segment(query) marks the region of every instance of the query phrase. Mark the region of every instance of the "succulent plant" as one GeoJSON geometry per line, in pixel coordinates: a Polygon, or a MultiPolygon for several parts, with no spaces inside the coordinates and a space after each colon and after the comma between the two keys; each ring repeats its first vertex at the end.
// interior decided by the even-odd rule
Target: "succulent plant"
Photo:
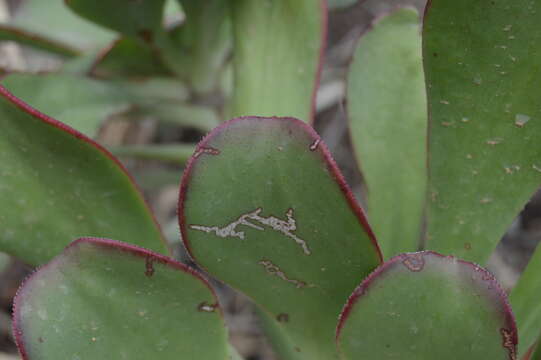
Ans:
{"type": "MultiPolygon", "coordinates": [[[[0,26],[0,38],[14,40],[69,59],[57,74],[7,74],[0,88],[0,250],[38,268],[23,284],[14,300],[13,330],[22,359],[241,359],[228,341],[225,320],[207,273],[250,297],[256,305],[261,324],[282,360],[377,359],[535,359],[541,356],[537,344],[541,326],[537,293],[541,256],[538,250],[509,298],[492,274],[483,267],[507,227],[539,185],[541,177],[538,89],[541,34],[535,13],[541,1],[502,1],[431,0],[421,21],[416,9],[399,7],[377,21],[360,37],[348,74],[348,108],[353,148],[367,185],[367,214],[359,205],[321,137],[312,127],[326,31],[327,2],[280,0],[257,2],[243,0],[179,1],[187,20],[164,25],[164,14],[170,14],[172,2],[66,0],[66,6],[94,25],[72,17],[68,25],[81,31],[77,41],[54,29],[39,29],[29,16],[0,26]],[[200,271],[178,262],[140,191],[122,164],[93,138],[105,118],[120,113],[155,115],[166,122],[182,114],[188,119],[179,121],[211,132],[198,143],[182,149],[111,149],[122,154],[155,154],[175,160],[192,150],[181,179],[178,216],[183,245],[200,271]],[[219,89],[227,99],[222,109],[201,106],[189,101],[219,89]],[[218,125],[219,112],[233,119],[218,125]]],[[[55,12],[44,11],[44,16],[74,17],[54,0],[55,12]]],[[[42,1],[27,1],[27,13],[39,17],[42,1]]]]}

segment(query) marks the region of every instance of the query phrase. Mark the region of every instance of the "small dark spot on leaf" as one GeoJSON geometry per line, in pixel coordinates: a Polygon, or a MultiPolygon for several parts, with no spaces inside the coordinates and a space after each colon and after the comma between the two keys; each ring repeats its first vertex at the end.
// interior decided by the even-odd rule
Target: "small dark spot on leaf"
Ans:
{"type": "Polygon", "coordinates": [[[41,337],[39,337],[38,340],[41,344],[42,343],[44,342],[44,339],[41,337]]]}
{"type": "Polygon", "coordinates": [[[433,55],[434,57],[438,57],[438,53],[434,52],[433,55]]]}
{"type": "Polygon", "coordinates": [[[467,250],[471,250],[472,247],[470,243],[469,242],[465,242],[467,243],[464,243],[464,248],[467,250]]]}
{"type": "Polygon", "coordinates": [[[201,312],[214,312],[215,310],[218,306],[218,304],[208,304],[208,302],[204,301],[198,305],[197,310],[201,312]]]}
{"type": "Polygon", "coordinates": [[[153,258],[149,256],[146,257],[145,268],[146,266],[145,274],[147,277],[151,277],[153,276],[155,271],[153,265],[153,258]]]}
{"type": "Polygon", "coordinates": [[[276,319],[280,322],[286,323],[289,322],[289,315],[285,313],[281,313],[276,316],[276,319]]]}
{"type": "Polygon", "coordinates": [[[297,352],[301,352],[301,349],[299,347],[295,347],[294,350],[297,352]]]}
{"type": "Polygon", "coordinates": [[[408,268],[409,270],[413,272],[417,272],[422,271],[423,268],[425,263],[424,259],[422,254],[405,254],[402,262],[404,266],[408,268]]]}
{"type": "Polygon", "coordinates": [[[151,30],[147,29],[143,29],[139,31],[138,34],[141,39],[147,43],[152,43],[153,41],[153,35],[151,30]]]}

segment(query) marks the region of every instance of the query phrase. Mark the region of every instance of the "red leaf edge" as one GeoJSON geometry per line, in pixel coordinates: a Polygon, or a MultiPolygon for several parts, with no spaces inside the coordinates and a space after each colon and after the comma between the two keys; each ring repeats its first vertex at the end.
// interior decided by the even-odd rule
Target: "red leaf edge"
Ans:
{"type": "Polygon", "coordinates": [[[171,252],[169,245],[166,241],[160,226],[150,208],[149,204],[144,198],[141,191],[132,176],[120,161],[101,145],[73,128],[51,117],[42,113],[15,96],[7,89],[4,86],[0,85],[0,95],[6,99],[22,111],[47,124],[61,130],[82,141],[87,143],[98,150],[115,163],[128,179],[132,186],[132,189],[138,194],[141,201],[143,203],[147,210],[160,235],[160,238],[167,251],[171,252]]]}
{"type": "Polygon", "coordinates": [[[21,300],[25,297],[27,288],[31,286],[31,280],[41,272],[56,263],[61,262],[62,258],[69,249],[76,247],[82,243],[88,243],[96,245],[108,250],[117,250],[141,258],[145,261],[151,257],[153,263],[160,263],[190,275],[201,281],[209,290],[216,301],[219,316],[223,319],[223,312],[219,304],[217,295],[207,280],[197,271],[171,258],[138,246],[110,239],[89,237],[85,238],[79,238],[68,245],[61,254],[57,256],[48,263],[40,267],[25,279],[19,288],[13,301],[13,315],[12,330],[16,345],[23,360],[30,360],[24,344],[24,331],[21,325],[20,308],[21,300]]]}
{"type": "MultiPolygon", "coordinates": [[[[506,293],[501,287],[494,276],[487,270],[474,263],[457,258],[453,256],[446,256],[436,252],[427,250],[418,252],[400,254],[393,257],[378,267],[368,276],[360,284],[353,292],[348,299],[342,311],[339,316],[338,325],[337,324],[335,339],[339,353],[342,353],[340,346],[339,338],[344,325],[348,318],[353,308],[359,299],[379,276],[389,270],[392,265],[403,262],[414,254],[421,254],[423,257],[427,255],[443,258],[455,259],[457,263],[464,265],[472,269],[472,271],[479,271],[483,273],[482,277],[484,281],[488,282],[497,295],[497,297],[501,302],[506,329],[510,331],[510,338],[512,345],[516,348],[518,341],[518,332],[514,316],[506,293]]],[[[509,351],[509,360],[516,360],[516,354],[509,351]]]]}

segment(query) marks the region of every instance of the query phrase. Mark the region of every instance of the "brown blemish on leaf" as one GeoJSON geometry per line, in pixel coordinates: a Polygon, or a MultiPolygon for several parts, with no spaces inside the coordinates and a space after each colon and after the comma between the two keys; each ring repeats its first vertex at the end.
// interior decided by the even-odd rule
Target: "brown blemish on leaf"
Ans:
{"type": "Polygon", "coordinates": [[[310,255],[311,252],[305,240],[298,237],[294,233],[297,229],[296,221],[293,216],[293,209],[288,209],[286,213],[286,221],[270,215],[267,217],[261,216],[262,208],[257,208],[256,210],[243,214],[238,218],[224,227],[196,225],[195,224],[189,225],[190,229],[201,231],[208,233],[214,232],[219,237],[225,238],[230,237],[235,237],[243,240],[246,234],[242,231],[237,231],[237,226],[243,225],[261,231],[265,231],[264,227],[255,224],[249,221],[250,220],[269,227],[273,230],[277,231],[296,242],[302,249],[305,255],[310,255]]]}
{"type": "Polygon", "coordinates": [[[144,41],[149,44],[153,42],[153,34],[151,30],[147,29],[143,29],[138,32],[138,36],[144,41]]]}
{"type": "Polygon", "coordinates": [[[515,360],[517,359],[516,350],[513,333],[512,331],[501,327],[500,331],[502,338],[502,346],[508,351],[509,357],[510,360],[515,360]]]}
{"type": "Polygon", "coordinates": [[[309,146],[309,150],[311,151],[315,151],[319,145],[321,141],[321,139],[317,139],[309,146]]]}
{"type": "Polygon", "coordinates": [[[289,315],[285,313],[281,313],[276,316],[277,321],[284,323],[290,322],[289,321],[289,315]]]}
{"type": "Polygon", "coordinates": [[[217,149],[210,147],[201,147],[197,149],[194,154],[194,158],[198,158],[199,156],[203,154],[214,155],[219,155],[220,153],[221,152],[217,149]]]}
{"type": "Polygon", "coordinates": [[[44,339],[41,337],[39,337],[38,340],[41,344],[42,343],[44,342],[44,339]]]}
{"type": "Polygon", "coordinates": [[[217,303],[213,304],[208,304],[208,302],[207,301],[203,301],[198,305],[197,310],[201,312],[214,312],[218,305],[217,303]]]}
{"type": "Polygon", "coordinates": [[[471,250],[472,247],[470,243],[469,242],[465,242],[467,243],[464,243],[464,248],[467,250],[471,250]]]}
{"type": "Polygon", "coordinates": [[[402,264],[411,271],[414,272],[419,272],[423,270],[425,262],[424,259],[423,254],[406,254],[405,253],[403,261],[402,259],[402,264]]]}
{"type": "Polygon", "coordinates": [[[288,278],[285,274],[277,265],[273,264],[270,260],[263,259],[258,262],[258,264],[263,265],[265,269],[270,275],[274,275],[287,282],[294,284],[296,288],[303,288],[307,286],[306,282],[294,279],[292,279],[288,278]]]}
{"type": "Polygon", "coordinates": [[[300,348],[296,346],[294,349],[296,352],[301,352],[301,349],[300,348]]]}
{"type": "Polygon", "coordinates": [[[145,265],[145,274],[147,277],[151,277],[153,276],[155,271],[153,266],[153,262],[154,260],[151,256],[147,256],[146,258],[145,265]]]}

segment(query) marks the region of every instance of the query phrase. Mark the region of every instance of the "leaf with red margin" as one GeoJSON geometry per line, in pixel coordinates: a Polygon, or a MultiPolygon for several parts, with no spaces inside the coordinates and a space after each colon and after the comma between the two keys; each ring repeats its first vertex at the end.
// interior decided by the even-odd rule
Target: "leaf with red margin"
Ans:
{"type": "Polygon", "coordinates": [[[344,301],[358,282],[377,266],[381,260],[379,249],[362,211],[355,201],[327,148],[312,128],[297,119],[248,117],[234,119],[215,129],[199,144],[184,173],[180,192],[179,215],[182,237],[191,256],[210,273],[253,298],[268,316],[277,333],[281,333],[283,345],[280,350],[282,358],[295,359],[328,360],[338,357],[333,339],[336,320],[344,301]]]}
{"type": "Polygon", "coordinates": [[[126,94],[110,83],[75,75],[58,73],[41,74],[19,73],[13,73],[1,78],[0,83],[16,96],[27,103],[54,118],[74,128],[84,134],[92,138],[96,136],[101,126],[109,117],[126,112],[131,108],[131,100],[126,94]]]}
{"type": "Polygon", "coordinates": [[[237,0],[231,2],[233,18],[234,46],[234,88],[232,117],[257,115],[264,116],[293,116],[311,124],[315,115],[315,95],[319,82],[327,29],[327,9],[325,0],[279,0],[267,1],[237,0]]]}
{"type": "Polygon", "coordinates": [[[159,228],[140,192],[122,165],[106,150],[80,133],[30,107],[0,86],[0,176],[0,250],[15,256],[30,264],[36,265],[45,263],[62,250],[71,240],[83,236],[109,237],[131,242],[159,252],[166,252],[165,243],[159,228]]]}
{"type": "Polygon", "coordinates": [[[517,331],[513,315],[505,293],[491,274],[480,266],[452,257],[426,251],[399,255],[386,262],[365,279],[350,297],[341,315],[337,331],[337,342],[343,359],[357,359],[361,357],[381,360],[390,359],[412,360],[423,359],[459,359],[466,360],[489,359],[516,360],[517,331]]]}
{"type": "Polygon", "coordinates": [[[19,290],[14,303],[14,318],[13,329],[16,341],[23,359],[148,359],[225,360],[227,351],[226,342],[227,337],[221,311],[217,304],[217,299],[209,285],[199,274],[177,261],[141,248],[107,239],[83,238],[72,243],[59,255],[28,278],[19,290]]]}

